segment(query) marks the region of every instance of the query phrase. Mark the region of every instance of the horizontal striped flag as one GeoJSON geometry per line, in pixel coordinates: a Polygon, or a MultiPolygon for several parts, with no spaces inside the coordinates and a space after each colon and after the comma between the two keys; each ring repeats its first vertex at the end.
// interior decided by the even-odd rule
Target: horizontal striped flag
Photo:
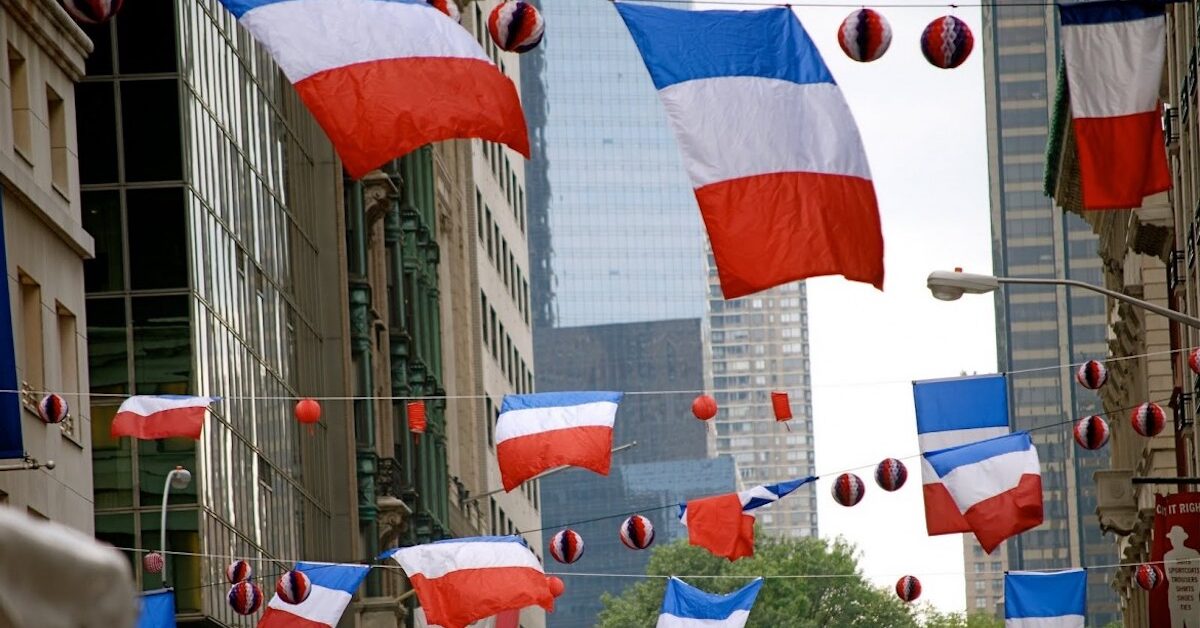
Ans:
{"type": "Polygon", "coordinates": [[[173,437],[184,437],[199,440],[204,423],[205,413],[211,403],[220,400],[215,397],[204,397],[165,395],[161,396],[131,396],[123,402],[113,420],[110,432],[113,437],[130,436],[144,440],[152,440],[173,437]]]}
{"type": "Polygon", "coordinates": [[[310,578],[311,590],[307,599],[299,604],[288,604],[275,595],[270,601],[256,628],[331,628],[338,625],[345,610],[362,581],[369,572],[369,565],[314,563],[300,562],[295,569],[303,572],[310,578]]]}
{"type": "Polygon", "coordinates": [[[1085,628],[1087,576],[1083,569],[1072,569],[1055,572],[1034,572],[1014,571],[1005,574],[1005,624],[1007,628],[1085,628]]]}
{"type": "Polygon", "coordinates": [[[510,491],[545,471],[563,465],[582,467],[606,476],[610,470],[613,427],[622,392],[557,392],[522,395],[505,395],[495,433],[497,458],[505,490],[510,491]]]}
{"type": "Polygon", "coordinates": [[[816,480],[815,476],[772,485],[762,485],[744,491],[690,500],[680,506],[679,519],[688,528],[689,544],[703,547],[715,555],[731,560],[754,555],[754,510],[783,498],[802,486],[816,480]]]}
{"type": "Polygon", "coordinates": [[[763,583],[761,576],[742,588],[725,595],[711,594],[688,584],[673,576],[668,582],[656,628],[744,628],[763,583]]]}

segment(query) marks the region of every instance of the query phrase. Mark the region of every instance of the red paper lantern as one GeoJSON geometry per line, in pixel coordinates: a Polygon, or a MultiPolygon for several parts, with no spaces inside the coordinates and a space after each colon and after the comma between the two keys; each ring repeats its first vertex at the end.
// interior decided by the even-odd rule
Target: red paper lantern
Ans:
{"type": "Polygon", "coordinates": [[[143,568],[147,573],[158,574],[162,573],[165,565],[165,560],[161,553],[151,552],[143,555],[143,568]]]}
{"type": "Polygon", "coordinates": [[[547,584],[553,597],[557,598],[564,592],[565,586],[562,580],[555,576],[549,576],[547,579],[547,584]]]}
{"type": "Polygon", "coordinates": [[[1135,579],[1138,585],[1145,590],[1149,591],[1158,587],[1164,579],[1163,571],[1155,564],[1140,564],[1135,571],[1135,579]]]}
{"type": "Polygon", "coordinates": [[[415,442],[419,442],[421,434],[424,434],[427,426],[426,411],[424,400],[407,402],[407,410],[409,430],[412,434],[415,442]]]}
{"type": "Polygon", "coordinates": [[[1190,369],[1196,374],[1200,374],[1200,348],[1193,348],[1188,355],[1188,364],[1190,369]]]}
{"type": "Polygon", "coordinates": [[[907,603],[911,603],[920,597],[922,589],[920,581],[915,576],[907,575],[900,578],[896,583],[895,590],[898,598],[907,603]]]}
{"type": "Polygon", "coordinates": [[[692,403],[692,413],[698,420],[707,421],[713,418],[717,414],[718,408],[716,400],[707,394],[703,394],[696,397],[692,403]]]}
{"type": "Polygon", "coordinates": [[[1157,403],[1143,403],[1131,412],[1131,423],[1136,432],[1145,437],[1155,437],[1165,429],[1166,419],[1163,409],[1157,403]]]}
{"type": "Polygon", "coordinates": [[[301,423],[309,425],[315,424],[319,421],[321,414],[321,409],[320,404],[315,400],[310,398],[306,398],[298,401],[295,406],[294,413],[296,419],[301,423]]]}
{"type": "Polygon", "coordinates": [[[773,411],[776,421],[787,421],[793,418],[788,395],[786,392],[774,391],[771,394],[773,411]]]}

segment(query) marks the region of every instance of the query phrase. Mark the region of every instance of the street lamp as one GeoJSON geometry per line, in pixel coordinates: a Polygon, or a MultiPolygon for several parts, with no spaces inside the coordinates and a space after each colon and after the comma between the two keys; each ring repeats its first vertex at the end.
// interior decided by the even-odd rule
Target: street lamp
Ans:
{"type": "Polygon", "coordinates": [[[165,587],[168,573],[166,564],[167,560],[166,534],[167,526],[167,508],[170,489],[182,490],[188,487],[192,478],[192,474],[181,466],[176,466],[176,468],[169,472],[164,483],[160,525],[160,551],[163,557],[163,578],[165,587]]]}
{"type": "Polygon", "coordinates": [[[1176,311],[1102,287],[1070,279],[1061,279],[997,277],[956,271],[934,271],[928,276],[927,285],[934,297],[944,301],[955,301],[964,294],[983,294],[995,291],[1001,284],[1050,285],[1058,285],[1079,288],[1098,293],[1128,304],[1160,315],[1194,329],[1200,329],[1200,320],[1176,311]]]}

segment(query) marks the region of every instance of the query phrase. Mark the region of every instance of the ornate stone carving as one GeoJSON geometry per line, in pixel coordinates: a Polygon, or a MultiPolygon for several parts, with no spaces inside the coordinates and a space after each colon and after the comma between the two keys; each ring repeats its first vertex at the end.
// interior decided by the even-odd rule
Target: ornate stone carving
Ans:
{"type": "Polygon", "coordinates": [[[1133,532],[1138,522],[1138,509],[1135,490],[1132,483],[1133,471],[1124,469],[1116,470],[1100,470],[1095,472],[1094,477],[1097,489],[1097,513],[1102,531],[1124,536],[1133,532]]]}

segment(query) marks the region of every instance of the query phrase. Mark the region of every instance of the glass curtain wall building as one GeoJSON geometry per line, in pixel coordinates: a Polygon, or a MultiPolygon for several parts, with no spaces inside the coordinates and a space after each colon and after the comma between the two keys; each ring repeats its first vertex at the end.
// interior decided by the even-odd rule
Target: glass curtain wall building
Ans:
{"type": "MultiPolygon", "coordinates": [[[[1056,7],[1001,4],[983,8],[986,99],[995,274],[1019,277],[1064,277],[1103,285],[1096,235],[1078,216],[1065,213],[1043,194],[1044,157],[1058,61],[1056,7]]],[[[1022,430],[1104,412],[1097,395],[1074,384],[1073,370],[1058,365],[1105,358],[1107,351],[1106,299],[1091,293],[1052,287],[1010,286],[996,294],[999,367],[1005,371],[1021,371],[1009,377],[1013,430],[1022,430]]],[[[1007,569],[1050,569],[1118,562],[1113,544],[1105,542],[1098,526],[1086,524],[1097,508],[1093,472],[1107,467],[1108,449],[1089,452],[1074,446],[1069,426],[1032,432],[1040,455],[1045,502],[1045,524],[1009,542],[1007,569]]],[[[1106,581],[1110,571],[1089,571],[1089,625],[1104,625],[1119,618],[1115,594],[1106,581]]],[[[968,609],[975,597],[968,591],[968,609]]]]}
{"type": "MultiPolygon", "coordinates": [[[[328,143],[277,68],[219,3],[183,0],[130,3],[112,23],[87,29],[95,47],[77,91],[83,222],[96,241],[96,258],[86,264],[88,354],[91,377],[97,537],[123,548],[157,549],[163,485],[168,471],[181,464],[195,476],[188,489],[171,491],[167,540],[170,551],[257,558],[349,558],[352,531],[334,526],[353,503],[352,490],[335,486],[333,476],[348,473],[344,407],[325,403],[326,424],[305,431],[294,420],[289,396],[344,396],[341,365],[321,338],[340,335],[345,315],[338,297],[345,285],[317,285],[330,264],[340,264],[337,252],[340,171],[328,143]],[[143,441],[110,437],[110,423],[124,394],[198,394],[219,396],[200,440],[174,439],[143,441]]],[[[226,602],[225,561],[171,556],[166,574],[175,588],[181,623],[248,627],[254,620],[235,615],[226,602]]],[[[137,554],[129,553],[142,589],[159,588],[164,579],[143,570],[137,554]]],[[[265,577],[279,568],[263,562],[255,566],[265,577]]]]}

